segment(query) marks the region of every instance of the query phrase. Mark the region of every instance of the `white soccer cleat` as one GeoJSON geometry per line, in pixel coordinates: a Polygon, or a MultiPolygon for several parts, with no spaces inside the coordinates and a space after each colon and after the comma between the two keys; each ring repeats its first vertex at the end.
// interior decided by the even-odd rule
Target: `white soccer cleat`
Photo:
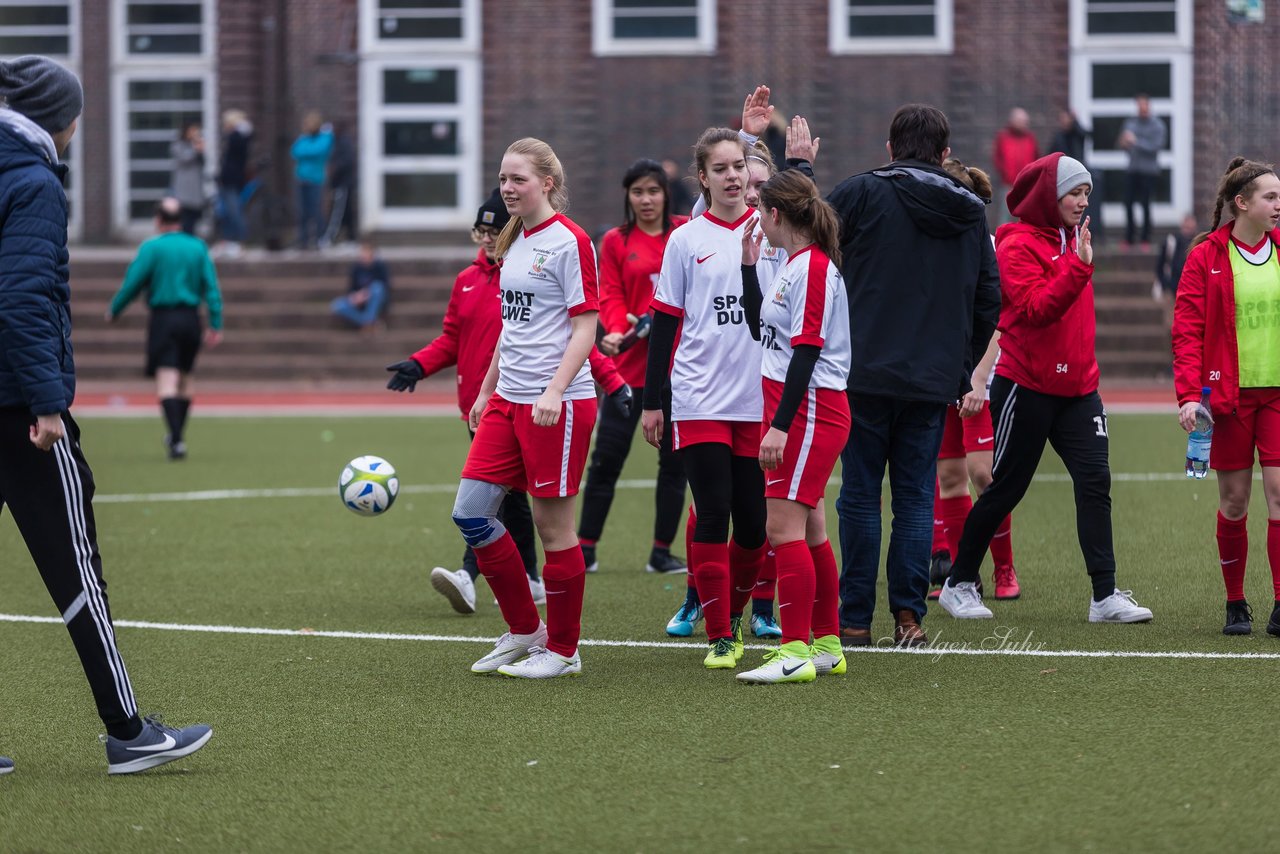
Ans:
{"type": "Polygon", "coordinates": [[[1100,602],[1091,600],[1088,617],[1090,623],[1126,623],[1149,622],[1154,618],[1150,609],[1137,604],[1132,595],[1132,591],[1122,591],[1118,589],[1109,596],[1100,602]]]}
{"type": "Polygon", "coordinates": [[[504,633],[498,640],[493,650],[472,665],[471,672],[483,674],[495,672],[503,666],[511,664],[533,653],[535,649],[544,648],[547,638],[546,624],[540,621],[538,628],[534,633],[522,634],[504,633]]]}
{"type": "Polygon", "coordinates": [[[576,651],[570,659],[539,646],[531,649],[528,657],[515,663],[502,666],[497,670],[500,675],[517,678],[536,679],[545,679],[581,676],[582,670],[580,655],[576,651]]]}
{"type": "Polygon", "coordinates": [[[431,583],[434,589],[447,599],[456,612],[463,614],[470,614],[475,612],[476,595],[474,582],[465,570],[452,571],[441,567],[435,567],[431,573],[431,583]]]}
{"type": "Polygon", "coordinates": [[[768,649],[764,655],[764,663],[755,669],[737,674],[737,681],[752,684],[812,683],[817,677],[817,672],[814,664],[809,656],[808,646],[799,641],[768,649]]]}
{"type": "Polygon", "coordinates": [[[985,606],[974,582],[965,582],[954,585],[949,578],[941,590],[938,601],[942,608],[955,619],[989,619],[993,617],[992,611],[985,606]]]}
{"type": "Polygon", "coordinates": [[[529,583],[530,591],[534,601],[535,605],[546,605],[546,593],[544,580],[537,580],[530,578],[529,583]]]}

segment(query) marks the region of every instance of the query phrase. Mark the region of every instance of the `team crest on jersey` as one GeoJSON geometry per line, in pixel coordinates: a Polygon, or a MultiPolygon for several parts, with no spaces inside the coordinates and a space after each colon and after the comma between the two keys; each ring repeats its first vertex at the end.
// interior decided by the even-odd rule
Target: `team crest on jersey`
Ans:
{"type": "Polygon", "coordinates": [[[543,272],[543,268],[550,255],[544,252],[537,252],[534,257],[534,261],[530,272],[536,275],[541,275],[543,272]]]}
{"type": "Polygon", "coordinates": [[[783,305],[785,302],[785,296],[789,287],[789,282],[784,278],[779,284],[773,296],[773,302],[778,305],[783,305]]]}
{"type": "Polygon", "coordinates": [[[766,238],[761,245],[761,257],[772,260],[777,259],[779,252],[779,248],[772,246],[766,238]]]}

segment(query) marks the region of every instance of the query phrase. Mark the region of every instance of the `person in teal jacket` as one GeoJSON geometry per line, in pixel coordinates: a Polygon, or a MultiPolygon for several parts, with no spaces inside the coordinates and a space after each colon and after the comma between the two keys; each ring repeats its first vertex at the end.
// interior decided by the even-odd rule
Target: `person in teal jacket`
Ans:
{"type": "Polygon", "coordinates": [[[301,135],[295,140],[291,148],[291,155],[295,162],[295,176],[297,184],[298,222],[298,246],[302,249],[315,248],[324,229],[321,211],[321,198],[326,176],[328,160],[333,148],[334,138],[332,127],[324,122],[319,111],[310,111],[304,116],[301,135]]]}
{"type": "Polygon", "coordinates": [[[204,241],[180,231],[181,208],[177,198],[164,198],[157,205],[155,217],[157,235],[143,242],[108,310],[107,319],[113,322],[137,296],[145,290],[151,313],[147,342],[146,373],[156,378],[158,399],[168,430],[164,440],[171,460],[185,459],[187,451],[183,436],[193,392],[191,376],[202,341],[212,347],[222,342],[222,301],[214,265],[204,241]],[[199,311],[201,301],[207,306],[209,328],[203,331],[199,311]]]}

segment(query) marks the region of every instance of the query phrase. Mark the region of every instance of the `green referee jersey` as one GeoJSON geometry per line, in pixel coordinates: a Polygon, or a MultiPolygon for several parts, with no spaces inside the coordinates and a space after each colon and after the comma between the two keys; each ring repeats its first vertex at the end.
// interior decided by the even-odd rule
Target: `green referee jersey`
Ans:
{"type": "Polygon", "coordinates": [[[222,329],[222,301],[213,261],[204,242],[194,236],[177,231],[158,235],[143,242],[128,269],[120,289],[113,299],[110,310],[113,317],[118,316],[132,300],[145,290],[148,304],[151,308],[198,307],[203,300],[208,310],[210,327],[215,330],[222,329]]]}

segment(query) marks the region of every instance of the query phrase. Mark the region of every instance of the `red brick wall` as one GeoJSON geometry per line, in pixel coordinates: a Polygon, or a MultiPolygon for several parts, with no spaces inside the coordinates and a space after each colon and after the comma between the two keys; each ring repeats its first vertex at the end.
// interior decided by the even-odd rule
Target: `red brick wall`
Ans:
{"type": "Polygon", "coordinates": [[[81,147],[82,216],[83,226],[82,241],[89,243],[105,243],[111,240],[110,211],[111,187],[113,171],[110,138],[110,45],[108,39],[89,35],[110,32],[108,6],[104,3],[83,2],[80,9],[82,27],[80,71],[85,101],[84,110],[74,144],[81,147]]]}

